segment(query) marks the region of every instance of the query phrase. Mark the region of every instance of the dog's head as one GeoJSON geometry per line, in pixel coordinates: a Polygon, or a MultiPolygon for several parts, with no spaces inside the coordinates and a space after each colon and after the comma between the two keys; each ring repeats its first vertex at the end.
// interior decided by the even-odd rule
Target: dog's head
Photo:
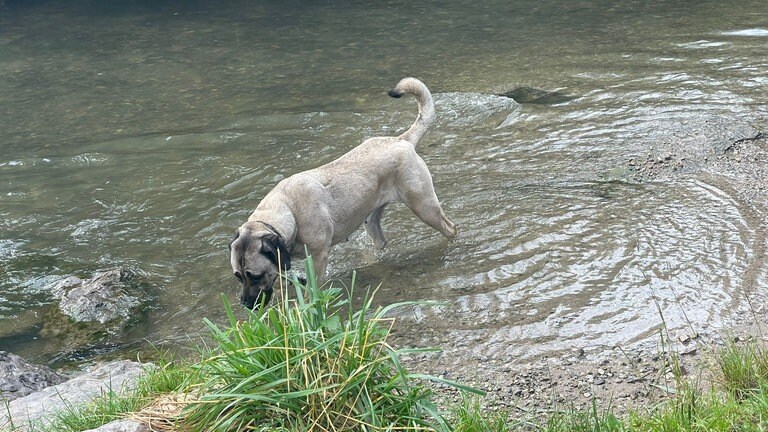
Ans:
{"type": "Polygon", "coordinates": [[[261,222],[250,221],[240,227],[229,245],[230,261],[233,273],[238,280],[242,287],[241,304],[250,309],[257,305],[260,307],[269,303],[273,290],[273,285],[281,273],[291,269],[290,256],[284,239],[271,225],[261,222]]]}

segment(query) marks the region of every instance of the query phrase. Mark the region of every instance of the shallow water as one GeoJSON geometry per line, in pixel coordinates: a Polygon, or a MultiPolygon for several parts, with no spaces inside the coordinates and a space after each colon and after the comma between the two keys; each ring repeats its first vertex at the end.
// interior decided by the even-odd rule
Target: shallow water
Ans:
{"type": "Polygon", "coordinates": [[[222,318],[220,291],[235,299],[238,290],[227,266],[226,243],[265,193],[282,177],[330,161],[367,137],[402,132],[415,118],[415,102],[388,98],[385,91],[407,74],[422,78],[435,94],[439,120],[418,148],[432,172],[445,212],[460,228],[458,239],[449,243],[401,206],[392,206],[383,223],[390,243],[383,253],[374,252],[362,230],[334,250],[329,270],[332,276],[348,282],[354,269],[362,285],[381,285],[377,301],[438,300],[443,306],[405,310],[398,330],[408,341],[469,348],[466,355],[509,361],[576,348],[595,350],[651,341],[662,327],[717,331],[749,311],[747,298],[758,303],[766,299],[764,214],[741,200],[725,178],[706,172],[706,158],[765,127],[767,115],[768,25],[760,0],[730,6],[715,2],[534,2],[510,1],[430,3],[386,2],[228,2],[226,6],[189,2],[121,2],[120,7],[93,2],[6,2],[0,13],[0,185],[0,347],[43,362],[65,362],[105,352],[123,354],[152,345],[184,349],[205,334],[201,317],[222,318]],[[52,302],[45,285],[65,275],[89,276],[91,271],[121,265],[139,272],[147,307],[126,332],[77,348],[39,333],[52,302]],[[629,161],[682,154],[682,170],[650,181],[638,181],[629,161]],[[497,95],[519,87],[557,91],[569,97],[558,103],[521,104],[497,95]]]}

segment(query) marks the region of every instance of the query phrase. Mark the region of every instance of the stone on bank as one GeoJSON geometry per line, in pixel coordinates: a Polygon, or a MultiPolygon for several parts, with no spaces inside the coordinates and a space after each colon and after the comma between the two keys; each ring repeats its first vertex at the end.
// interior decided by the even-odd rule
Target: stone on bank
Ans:
{"type": "Polygon", "coordinates": [[[12,401],[13,400],[62,382],[64,378],[46,366],[33,364],[19,356],[5,351],[0,351],[0,400],[12,401]]]}
{"type": "MultiPolygon", "coordinates": [[[[112,392],[119,395],[134,388],[142,375],[155,366],[126,360],[118,360],[93,367],[91,370],[62,383],[48,387],[9,402],[0,413],[0,431],[21,430],[28,430],[31,425],[49,425],[55,417],[54,413],[71,407],[88,403],[99,397],[112,392]]],[[[124,427],[128,429],[96,429],[103,432],[109,430],[116,431],[141,431],[142,429],[129,429],[127,424],[119,424],[115,427],[124,427]]]]}

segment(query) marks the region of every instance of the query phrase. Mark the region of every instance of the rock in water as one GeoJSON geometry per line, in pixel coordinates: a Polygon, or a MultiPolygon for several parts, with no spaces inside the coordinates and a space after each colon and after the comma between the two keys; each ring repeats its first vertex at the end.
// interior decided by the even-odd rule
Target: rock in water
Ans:
{"type": "Polygon", "coordinates": [[[547,91],[540,89],[531,87],[523,86],[498,95],[510,98],[521,104],[552,104],[563,103],[575,99],[575,98],[559,91],[547,91]]]}
{"type": "Polygon", "coordinates": [[[141,319],[142,313],[141,306],[145,304],[146,286],[136,280],[134,271],[121,268],[115,268],[96,273],[89,279],[80,280],[74,277],[65,278],[49,285],[48,290],[54,298],[59,298],[59,304],[49,307],[44,315],[39,335],[49,341],[51,349],[72,355],[82,350],[89,351],[105,344],[115,347],[120,344],[118,339],[131,324],[141,319]]]}
{"type": "Polygon", "coordinates": [[[127,321],[130,317],[131,311],[141,303],[138,299],[128,294],[123,288],[123,283],[128,275],[125,270],[118,268],[105,271],[96,275],[92,278],[84,281],[78,286],[67,291],[62,295],[59,307],[60,311],[77,322],[96,322],[103,324],[117,320],[127,321]]]}
{"type": "Polygon", "coordinates": [[[81,279],[74,276],[68,276],[66,277],[46,286],[46,290],[51,293],[52,297],[59,299],[70,289],[77,286],[82,284],[83,282],[81,279]]]}

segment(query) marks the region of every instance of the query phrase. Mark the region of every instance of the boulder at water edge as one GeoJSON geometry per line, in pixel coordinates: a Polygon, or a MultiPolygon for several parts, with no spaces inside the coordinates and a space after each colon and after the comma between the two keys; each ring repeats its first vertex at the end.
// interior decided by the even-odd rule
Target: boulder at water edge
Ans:
{"type": "Polygon", "coordinates": [[[56,342],[58,349],[64,352],[104,341],[120,334],[129,323],[140,315],[139,307],[142,303],[139,298],[129,293],[125,288],[137,288],[131,283],[132,273],[122,268],[116,268],[96,273],[92,278],[83,280],[72,277],[66,278],[51,285],[49,291],[53,297],[61,299],[58,307],[51,308],[44,318],[40,335],[56,342]]]}
{"type": "Polygon", "coordinates": [[[5,351],[0,351],[0,398],[6,401],[10,401],[27,395],[50,386],[61,383],[63,379],[61,376],[46,366],[31,364],[19,356],[5,351]]]}
{"type": "Polygon", "coordinates": [[[65,290],[61,298],[59,309],[65,314],[77,322],[96,322],[104,324],[117,320],[126,321],[130,318],[132,310],[140,304],[138,299],[128,294],[124,288],[124,283],[130,274],[122,268],[117,268],[98,273],[92,278],[84,281],[80,284],[65,290]]]}

